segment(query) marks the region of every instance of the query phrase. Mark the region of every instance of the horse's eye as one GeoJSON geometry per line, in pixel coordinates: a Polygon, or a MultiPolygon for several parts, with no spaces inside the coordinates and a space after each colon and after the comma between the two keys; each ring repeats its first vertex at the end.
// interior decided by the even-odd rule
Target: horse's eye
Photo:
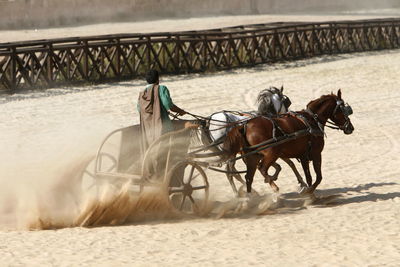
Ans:
{"type": "Polygon", "coordinates": [[[283,96],[282,101],[286,108],[287,108],[291,105],[291,101],[290,100],[287,96],[283,96]]]}

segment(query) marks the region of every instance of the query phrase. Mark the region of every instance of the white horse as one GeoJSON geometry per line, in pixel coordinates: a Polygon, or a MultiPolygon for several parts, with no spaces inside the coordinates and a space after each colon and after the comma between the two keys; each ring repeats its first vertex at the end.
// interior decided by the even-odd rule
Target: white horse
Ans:
{"type": "MultiPolygon", "coordinates": [[[[283,85],[281,88],[271,87],[269,89],[265,89],[260,92],[257,98],[258,108],[256,112],[223,111],[215,113],[210,116],[208,131],[211,142],[218,143],[218,141],[223,140],[231,128],[245,122],[255,116],[275,117],[288,112],[288,109],[291,103],[290,98],[283,94],[283,85]],[[232,127],[228,126],[232,123],[232,127]]],[[[235,194],[238,195],[238,191],[234,182],[233,177],[244,185],[244,181],[235,167],[235,162],[228,162],[226,168],[227,173],[226,174],[228,179],[235,194]]],[[[268,182],[275,191],[280,190],[274,182],[278,177],[281,167],[277,162],[272,165],[275,169],[275,173],[265,178],[265,182],[268,182]]],[[[296,176],[301,188],[305,187],[306,185],[291,159],[285,159],[284,160],[292,169],[296,176]]],[[[219,144],[216,149],[223,150],[222,144],[219,144]]]]}

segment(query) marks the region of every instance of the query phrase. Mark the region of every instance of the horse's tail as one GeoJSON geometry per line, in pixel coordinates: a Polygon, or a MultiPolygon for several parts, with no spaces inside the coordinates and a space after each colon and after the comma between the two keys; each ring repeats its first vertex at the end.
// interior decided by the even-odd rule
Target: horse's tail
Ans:
{"type": "Polygon", "coordinates": [[[236,155],[245,145],[244,127],[245,126],[241,125],[233,128],[228,132],[225,140],[223,144],[223,148],[232,156],[236,155]]]}

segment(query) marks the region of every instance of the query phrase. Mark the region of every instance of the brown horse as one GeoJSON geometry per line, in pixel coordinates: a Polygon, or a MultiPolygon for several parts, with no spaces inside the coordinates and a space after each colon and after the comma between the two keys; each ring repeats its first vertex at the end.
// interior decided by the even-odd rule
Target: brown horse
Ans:
{"type": "Polygon", "coordinates": [[[291,112],[274,119],[262,117],[257,117],[249,121],[246,125],[233,128],[229,133],[224,143],[224,148],[230,152],[233,159],[238,153],[244,154],[250,153],[243,158],[247,168],[245,178],[246,180],[247,192],[251,194],[251,187],[254,175],[257,167],[274,190],[278,192],[278,188],[272,180],[268,179],[268,170],[273,163],[279,158],[296,158],[300,160],[305,174],[307,183],[309,187],[307,191],[312,194],[322,180],[321,165],[321,153],[324,147],[324,128],[327,122],[334,125],[329,127],[342,130],[346,134],[350,134],[355,130],[348,116],[352,114],[352,108],[344,102],[341,97],[341,90],[339,89],[337,94],[324,95],[319,98],[308,103],[307,109],[299,112],[291,112]],[[280,141],[264,149],[256,146],[264,142],[275,138],[280,141]],[[312,161],[317,180],[312,185],[312,179],[308,163],[312,161]],[[295,132],[303,134],[296,136],[295,132]]]}

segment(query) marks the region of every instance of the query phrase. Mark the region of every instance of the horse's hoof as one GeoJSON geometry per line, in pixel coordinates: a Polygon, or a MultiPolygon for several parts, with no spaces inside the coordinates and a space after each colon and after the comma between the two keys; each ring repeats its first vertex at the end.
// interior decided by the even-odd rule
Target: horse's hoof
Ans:
{"type": "Polygon", "coordinates": [[[302,195],[306,195],[310,193],[310,187],[306,186],[301,186],[299,190],[299,194],[302,195]]]}
{"type": "Polygon", "coordinates": [[[239,213],[243,211],[248,209],[249,205],[250,198],[247,194],[245,197],[239,197],[238,200],[238,205],[236,209],[235,208],[235,213],[239,213]]]}
{"type": "Polygon", "coordinates": [[[238,191],[237,192],[238,199],[246,197],[247,194],[246,189],[244,185],[243,185],[241,186],[240,186],[238,191]]]}
{"type": "Polygon", "coordinates": [[[277,203],[279,198],[279,194],[277,193],[273,193],[271,197],[271,199],[273,203],[277,203]]]}
{"type": "Polygon", "coordinates": [[[274,192],[274,193],[278,193],[279,191],[279,187],[273,182],[271,182],[270,185],[272,189],[274,192]]]}

